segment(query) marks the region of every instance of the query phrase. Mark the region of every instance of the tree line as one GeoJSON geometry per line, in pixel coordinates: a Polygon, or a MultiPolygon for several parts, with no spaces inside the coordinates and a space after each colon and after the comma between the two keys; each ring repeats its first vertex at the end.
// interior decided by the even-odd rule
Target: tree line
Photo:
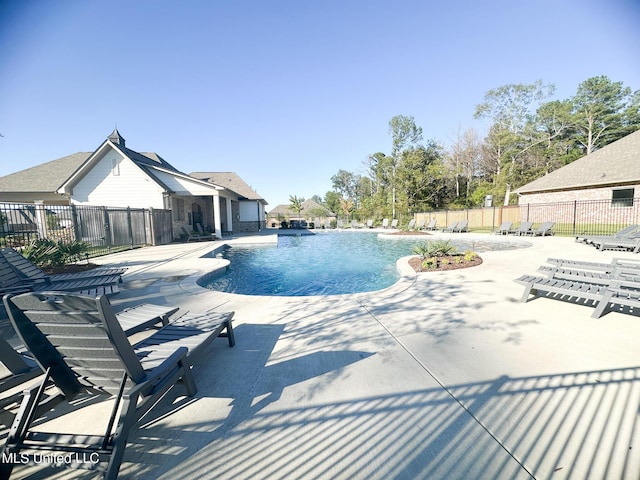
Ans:
{"type": "MultiPolygon", "coordinates": [[[[389,120],[390,150],[369,155],[359,173],[341,169],[331,177],[332,189],[323,196],[315,195],[312,199],[342,217],[360,220],[386,218],[405,218],[416,212],[434,209],[475,207],[483,204],[487,195],[493,195],[494,204],[518,203],[511,191],[631,133],[640,128],[640,90],[633,92],[621,82],[614,82],[604,75],[587,79],[579,85],[575,95],[565,100],[549,100],[555,92],[555,86],[539,80],[531,84],[511,84],[487,91],[483,101],[475,107],[474,118],[490,121],[484,139],[472,128],[459,132],[451,145],[445,148],[435,140],[424,140],[422,128],[418,126],[412,116],[398,115],[389,120]]],[[[297,208],[302,200],[292,195],[291,200],[297,208]]]]}

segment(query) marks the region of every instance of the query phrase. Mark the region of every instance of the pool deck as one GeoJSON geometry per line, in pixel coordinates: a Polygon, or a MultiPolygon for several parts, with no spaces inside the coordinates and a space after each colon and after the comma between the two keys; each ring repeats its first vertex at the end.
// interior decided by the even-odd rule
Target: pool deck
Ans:
{"type": "MultiPolygon", "coordinates": [[[[640,479],[640,319],[638,314],[609,313],[597,320],[590,317],[594,307],[544,298],[520,303],[524,287],[512,281],[524,273],[534,274],[549,256],[605,262],[615,257],[640,259],[639,255],[623,252],[601,252],[567,238],[545,237],[525,238],[533,245],[526,249],[483,252],[481,266],[462,270],[416,274],[401,260],[402,277],[394,286],[378,292],[324,297],[267,297],[226,294],[198,287],[197,278],[224,265],[225,260],[200,257],[223,243],[273,242],[273,234],[208,242],[149,247],[100,257],[102,265],[129,267],[120,293],[111,300],[117,308],[144,302],[180,306],[181,311],[235,311],[236,346],[230,349],[224,339],[215,340],[194,370],[198,391],[194,398],[187,398],[181,385],[171,391],[130,436],[120,478],[180,480],[207,479],[530,479],[640,479]]],[[[18,467],[12,478],[95,478],[85,471],[18,467]]],[[[437,234],[444,238],[465,236],[489,241],[501,237],[473,234],[437,234]]]]}

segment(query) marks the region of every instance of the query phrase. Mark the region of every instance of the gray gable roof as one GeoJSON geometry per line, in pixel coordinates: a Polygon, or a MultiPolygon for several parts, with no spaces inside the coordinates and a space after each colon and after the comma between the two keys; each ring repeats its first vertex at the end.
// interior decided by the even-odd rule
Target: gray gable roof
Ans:
{"type": "MultiPolygon", "coordinates": [[[[325,207],[319,204],[311,199],[307,199],[302,204],[302,209],[301,213],[304,214],[311,211],[320,209],[324,210],[324,216],[329,217],[333,217],[336,215],[325,207]]],[[[290,205],[286,204],[279,204],[268,213],[269,216],[285,215],[294,216],[297,214],[291,210],[290,205]]]]}
{"type": "Polygon", "coordinates": [[[74,154],[41,164],[0,178],[0,191],[9,192],[56,192],[76,171],[92,154],[91,152],[79,152],[74,154]]]}
{"type": "Polygon", "coordinates": [[[640,129],[596,151],[515,190],[515,193],[523,194],[559,190],[599,187],[614,185],[640,183],[640,129]]]}
{"type": "Polygon", "coordinates": [[[192,172],[188,176],[201,180],[223,187],[234,192],[245,199],[261,201],[262,203],[267,204],[267,202],[234,172],[192,172]]]}

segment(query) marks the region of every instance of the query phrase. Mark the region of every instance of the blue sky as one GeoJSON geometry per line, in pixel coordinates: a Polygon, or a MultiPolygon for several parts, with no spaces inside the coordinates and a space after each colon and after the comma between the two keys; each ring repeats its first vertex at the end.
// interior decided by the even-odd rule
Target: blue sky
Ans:
{"type": "Polygon", "coordinates": [[[424,0],[258,0],[162,1],[9,0],[0,3],[0,143],[0,176],[80,151],[94,151],[116,126],[134,151],[155,151],[181,171],[235,171],[270,203],[268,210],[296,195],[307,198],[331,190],[331,177],[340,169],[363,173],[363,162],[373,152],[391,152],[388,121],[397,114],[413,116],[427,138],[448,146],[458,131],[473,127],[483,134],[487,125],[472,116],[487,91],[509,83],[532,83],[539,79],[557,86],[555,98],[570,98],[581,81],[602,74],[635,90],[640,89],[640,4],[633,0],[452,0],[439,2],[424,0]]]}

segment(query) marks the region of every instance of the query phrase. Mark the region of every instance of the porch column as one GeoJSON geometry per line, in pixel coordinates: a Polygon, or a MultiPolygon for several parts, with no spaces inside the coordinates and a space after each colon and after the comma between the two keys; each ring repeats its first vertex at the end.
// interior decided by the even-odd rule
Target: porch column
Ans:
{"type": "Polygon", "coordinates": [[[222,238],[221,218],[220,211],[220,196],[216,194],[213,198],[214,222],[214,230],[216,238],[222,238]]]}
{"type": "Polygon", "coordinates": [[[228,225],[228,230],[229,232],[233,232],[233,222],[232,207],[232,203],[231,199],[227,198],[226,201],[226,214],[228,225]]]}
{"type": "Polygon", "coordinates": [[[47,227],[45,209],[43,200],[34,200],[35,208],[35,219],[37,227],[38,235],[37,239],[46,239],[48,234],[47,227]]]}

